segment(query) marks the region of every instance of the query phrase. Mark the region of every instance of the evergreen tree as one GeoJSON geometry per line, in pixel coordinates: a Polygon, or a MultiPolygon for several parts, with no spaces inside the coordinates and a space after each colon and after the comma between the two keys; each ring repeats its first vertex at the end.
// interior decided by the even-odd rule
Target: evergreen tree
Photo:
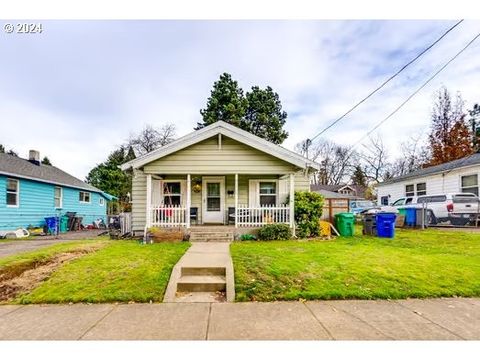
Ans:
{"type": "Polygon", "coordinates": [[[247,108],[247,101],[244,96],[243,91],[238,85],[237,81],[233,80],[230,74],[226,73],[223,73],[218,81],[215,82],[205,109],[199,110],[203,118],[203,123],[197,123],[195,130],[197,130],[209,125],[220,120],[242,128],[242,124],[247,108]]]}
{"type": "Polygon", "coordinates": [[[248,105],[243,125],[243,129],[276,144],[281,144],[288,137],[288,133],[283,128],[286,122],[287,114],[282,108],[278,93],[277,95],[269,85],[264,91],[255,85],[250,92],[245,93],[248,105]]]}
{"type": "Polygon", "coordinates": [[[364,171],[361,166],[361,165],[357,164],[359,165],[355,165],[353,173],[351,177],[351,181],[353,185],[357,185],[365,187],[367,187],[367,178],[364,171]]]}
{"type": "Polygon", "coordinates": [[[42,159],[41,164],[46,165],[52,166],[50,165],[52,165],[49,159],[48,160],[48,156],[47,158],[46,156],[42,159]]]}
{"type": "Polygon", "coordinates": [[[257,86],[252,87],[251,91],[244,95],[236,80],[233,80],[230,74],[225,73],[221,75],[219,80],[215,82],[205,109],[200,110],[204,122],[197,123],[196,131],[220,120],[229,123],[253,134],[276,144],[280,144],[288,137],[288,133],[283,129],[288,114],[283,110],[279,96],[269,85],[266,89],[261,89],[257,86]]]}

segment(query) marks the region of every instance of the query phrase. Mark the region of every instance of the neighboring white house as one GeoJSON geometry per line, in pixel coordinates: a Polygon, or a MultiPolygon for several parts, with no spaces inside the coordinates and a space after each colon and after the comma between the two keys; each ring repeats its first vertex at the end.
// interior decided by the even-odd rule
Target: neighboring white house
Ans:
{"type": "Polygon", "coordinates": [[[479,196],[480,160],[480,152],[470,156],[439,165],[418,170],[402,176],[390,179],[377,185],[377,200],[379,205],[388,205],[392,203],[397,199],[401,197],[463,192],[473,193],[479,196]]]}

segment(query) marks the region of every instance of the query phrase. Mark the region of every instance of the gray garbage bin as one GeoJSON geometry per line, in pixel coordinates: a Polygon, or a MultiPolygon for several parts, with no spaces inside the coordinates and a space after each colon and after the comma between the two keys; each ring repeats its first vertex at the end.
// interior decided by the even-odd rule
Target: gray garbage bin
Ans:
{"type": "Polygon", "coordinates": [[[427,227],[431,222],[432,224],[432,212],[430,209],[424,208],[417,208],[416,211],[416,225],[417,227],[421,227],[422,223],[422,217],[424,222],[424,226],[427,227]]]}
{"type": "Polygon", "coordinates": [[[363,229],[362,234],[367,235],[376,236],[377,233],[376,228],[376,214],[372,214],[366,213],[368,214],[364,214],[363,221],[363,229]]]}

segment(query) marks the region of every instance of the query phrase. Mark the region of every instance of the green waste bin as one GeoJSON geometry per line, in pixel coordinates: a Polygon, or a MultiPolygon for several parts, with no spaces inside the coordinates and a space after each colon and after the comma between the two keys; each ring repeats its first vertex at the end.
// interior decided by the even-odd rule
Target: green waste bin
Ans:
{"type": "Polygon", "coordinates": [[[354,214],[350,213],[339,213],[335,215],[335,221],[336,227],[341,236],[353,236],[354,232],[354,225],[355,219],[354,214]]]}
{"type": "Polygon", "coordinates": [[[407,210],[404,208],[400,208],[398,209],[399,215],[401,215],[406,216],[407,210]]]}
{"type": "Polygon", "coordinates": [[[66,216],[62,216],[60,220],[60,232],[63,233],[67,232],[68,217],[66,216]]]}

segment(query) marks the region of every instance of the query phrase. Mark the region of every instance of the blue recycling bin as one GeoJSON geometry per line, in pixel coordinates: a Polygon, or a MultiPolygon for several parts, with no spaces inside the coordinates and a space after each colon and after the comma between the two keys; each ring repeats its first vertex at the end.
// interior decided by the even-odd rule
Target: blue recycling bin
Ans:
{"type": "Polygon", "coordinates": [[[59,230],[59,218],[57,217],[46,217],[45,220],[48,230],[48,233],[53,234],[57,234],[59,230]]]}
{"type": "Polygon", "coordinates": [[[376,218],[377,237],[381,237],[390,238],[394,238],[395,233],[395,229],[396,213],[377,213],[376,218]]]}
{"type": "Polygon", "coordinates": [[[412,226],[412,227],[416,226],[416,208],[405,208],[406,213],[405,214],[405,225],[408,226],[412,226]]]}

